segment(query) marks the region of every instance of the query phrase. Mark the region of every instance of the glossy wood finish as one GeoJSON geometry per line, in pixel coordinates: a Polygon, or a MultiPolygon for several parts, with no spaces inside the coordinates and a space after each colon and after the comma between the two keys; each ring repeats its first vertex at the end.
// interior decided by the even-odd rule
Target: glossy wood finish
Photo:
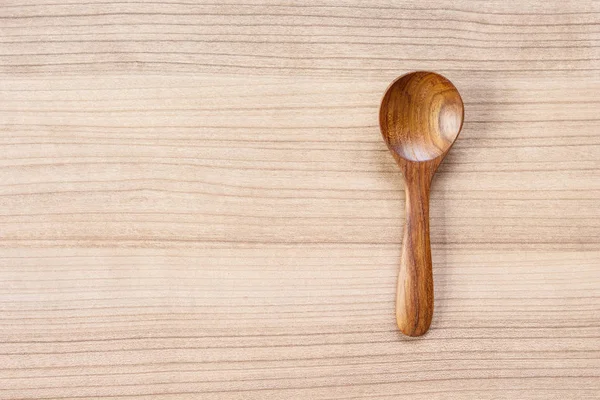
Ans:
{"type": "Polygon", "coordinates": [[[441,75],[431,72],[419,71],[404,75],[392,83],[386,92],[381,102],[379,118],[381,131],[385,141],[401,169],[404,178],[406,199],[406,217],[396,298],[396,318],[399,329],[405,334],[411,336],[422,336],[429,328],[433,316],[434,296],[429,225],[429,199],[431,182],[436,170],[458,136],[462,127],[464,115],[464,106],[459,93],[452,83],[441,75]]]}

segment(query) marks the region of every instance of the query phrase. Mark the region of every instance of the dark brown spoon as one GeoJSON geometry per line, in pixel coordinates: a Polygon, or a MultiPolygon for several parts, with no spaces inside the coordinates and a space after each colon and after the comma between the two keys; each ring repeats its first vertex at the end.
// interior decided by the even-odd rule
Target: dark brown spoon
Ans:
{"type": "Polygon", "coordinates": [[[430,72],[418,71],[400,77],[391,84],[382,99],[379,117],[381,131],[385,141],[401,169],[405,184],[406,206],[406,218],[397,291],[396,316],[399,329],[405,334],[411,336],[419,336],[427,332],[431,322],[434,309],[432,265],[429,232],[429,192],[432,179],[438,167],[456,139],[462,127],[464,115],[464,106],[459,92],[451,82],[439,74],[430,72]]]}

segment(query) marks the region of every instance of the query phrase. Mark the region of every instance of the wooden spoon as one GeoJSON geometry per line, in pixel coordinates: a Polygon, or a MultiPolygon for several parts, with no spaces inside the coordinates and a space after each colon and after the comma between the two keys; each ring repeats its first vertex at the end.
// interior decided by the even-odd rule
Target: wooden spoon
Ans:
{"type": "Polygon", "coordinates": [[[428,330],[432,319],[434,302],[433,297],[433,282],[429,230],[429,194],[431,181],[438,167],[456,139],[462,127],[464,115],[464,107],[459,92],[451,82],[439,74],[430,72],[418,71],[400,77],[393,82],[387,90],[382,100],[379,114],[380,128],[385,141],[401,169],[405,184],[406,206],[406,218],[397,291],[396,313],[397,323],[400,331],[409,336],[421,336],[428,330]]]}

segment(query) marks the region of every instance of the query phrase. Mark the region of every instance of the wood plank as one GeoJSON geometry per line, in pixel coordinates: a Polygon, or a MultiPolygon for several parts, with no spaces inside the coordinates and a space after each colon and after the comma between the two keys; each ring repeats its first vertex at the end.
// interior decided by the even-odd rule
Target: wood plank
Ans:
{"type": "Polygon", "coordinates": [[[378,4],[356,0],[307,3],[256,0],[203,3],[188,1],[4,0],[0,7],[0,283],[0,399],[150,398],[155,399],[594,399],[600,392],[600,135],[598,130],[600,77],[600,3],[592,1],[394,1],[378,4]],[[383,91],[394,77],[414,69],[435,70],[452,80],[465,100],[466,118],[463,131],[434,179],[431,197],[431,233],[436,304],[431,330],[424,338],[410,339],[398,334],[393,315],[404,206],[402,178],[378,131],[377,110],[383,91]]]}

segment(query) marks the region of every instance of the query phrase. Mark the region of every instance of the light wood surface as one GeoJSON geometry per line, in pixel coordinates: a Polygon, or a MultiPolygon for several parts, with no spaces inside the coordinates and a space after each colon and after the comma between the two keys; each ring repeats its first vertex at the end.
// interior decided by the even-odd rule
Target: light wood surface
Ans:
{"type": "Polygon", "coordinates": [[[0,7],[0,399],[43,399],[597,399],[600,389],[600,5],[597,1],[366,1],[270,2],[250,0],[205,3],[189,1],[2,0],[0,7]],[[403,222],[404,196],[402,178],[378,131],[378,105],[385,88],[395,77],[416,68],[441,72],[457,86],[464,100],[466,118],[461,136],[434,177],[430,208],[436,311],[429,333],[419,339],[405,338],[395,328],[394,304],[403,222]]]}

